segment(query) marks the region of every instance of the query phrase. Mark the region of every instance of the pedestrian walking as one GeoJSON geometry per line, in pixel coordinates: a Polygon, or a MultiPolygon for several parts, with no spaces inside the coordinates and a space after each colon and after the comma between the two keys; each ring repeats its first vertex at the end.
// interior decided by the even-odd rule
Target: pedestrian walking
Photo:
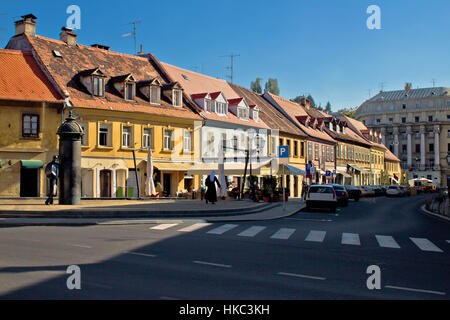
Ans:
{"type": "Polygon", "coordinates": [[[304,180],[302,183],[302,199],[304,200],[306,199],[307,189],[308,188],[306,183],[305,182],[304,180]]]}
{"type": "Polygon", "coordinates": [[[58,156],[54,156],[52,162],[48,163],[45,169],[45,173],[47,178],[47,195],[48,197],[45,203],[47,205],[53,204],[53,197],[56,196],[57,188],[57,182],[59,173],[59,169],[58,156]]]}
{"type": "Polygon", "coordinates": [[[215,170],[213,170],[211,174],[205,181],[205,186],[207,187],[206,196],[205,194],[206,203],[210,202],[214,205],[216,201],[217,203],[217,192],[216,183],[219,189],[221,186],[216,176],[215,175],[215,170]]]}

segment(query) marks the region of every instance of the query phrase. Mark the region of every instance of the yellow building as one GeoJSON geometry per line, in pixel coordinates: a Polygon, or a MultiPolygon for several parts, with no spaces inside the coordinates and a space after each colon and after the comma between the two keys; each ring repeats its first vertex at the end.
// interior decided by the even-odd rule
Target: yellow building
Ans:
{"type": "MultiPolygon", "coordinates": [[[[268,143],[268,156],[275,159],[278,155],[278,146],[289,146],[289,160],[288,164],[297,169],[305,171],[306,155],[306,134],[296,126],[279,111],[260,95],[250,90],[234,84],[230,84],[234,91],[239,95],[243,97],[251,104],[257,105],[261,112],[260,118],[271,128],[267,143],[268,143]]],[[[291,174],[287,173],[284,181],[285,185],[290,191],[290,197],[301,198],[302,190],[302,184],[304,180],[304,174],[291,174]]],[[[270,169],[264,171],[265,174],[270,173],[270,169]]]]}
{"type": "Polygon", "coordinates": [[[389,149],[386,149],[385,154],[385,167],[384,169],[387,173],[389,180],[389,184],[400,184],[401,182],[402,172],[401,168],[400,161],[389,149]]]}
{"type": "MultiPolygon", "coordinates": [[[[148,147],[152,146],[154,178],[160,195],[169,196],[178,196],[182,193],[188,194],[199,186],[192,176],[187,175],[187,170],[193,166],[196,136],[198,129],[203,123],[194,106],[187,104],[181,85],[165,81],[158,70],[150,63],[148,57],[122,54],[110,51],[108,46],[101,45],[85,46],[77,43],[77,35],[69,29],[63,28],[59,40],[49,39],[35,34],[36,23],[33,16],[23,16],[24,20],[16,22],[16,35],[9,41],[7,48],[15,49],[22,48],[32,51],[38,62],[56,89],[60,91],[68,103],[68,108],[73,109],[85,131],[82,150],[82,197],[138,197],[138,187],[142,196],[147,195],[145,189],[148,147]],[[21,27],[25,23],[27,28],[21,27]]],[[[56,152],[56,129],[59,123],[55,118],[47,117],[43,123],[53,128],[45,136],[51,138],[52,152],[56,152]]],[[[67,108],[62,112],[67,114],[67,108]]]]}
{"type": "Polygon", "coordinates": [[[57,129],[61,123],[61,111],[64,101],[41,70],[30,52],[25,51],[7,50],[0,49],[0,78],[7,81],[0,81],[0,134],[2,138],[0,142],[0,197],[45,197],[47,185],[43,168],[57,153],[57,129]]]}

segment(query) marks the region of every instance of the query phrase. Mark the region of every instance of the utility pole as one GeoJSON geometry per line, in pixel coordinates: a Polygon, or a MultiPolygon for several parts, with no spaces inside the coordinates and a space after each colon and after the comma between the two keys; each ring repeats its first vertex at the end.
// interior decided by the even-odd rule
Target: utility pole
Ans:
{"type": "Polygon", "coordinates": [[[134,40],[134,51],[135,55],[137,53],[136,48],[136,26],[137,24],[141,24],[141,22],[139,19],[138,21],[134,21],[127,24],[124,24],[124,26],[127,25],[133,25],[133,32],[121,35],[123,36],[121,37],[133,36],[134,40]]]}
{"type": "Polygon", "coordinates": [[[239,57],[241,55],[239,54],[235,54],[231,53],[230,55],[221,56],[219,57],[226,58],[230,58],[230,66],[226,67],[227,70],[230,70],[230,75],[226,77],[230,78],[230,82],[233,83],[233,81],[234,59],[235,57],[239,57]]]}

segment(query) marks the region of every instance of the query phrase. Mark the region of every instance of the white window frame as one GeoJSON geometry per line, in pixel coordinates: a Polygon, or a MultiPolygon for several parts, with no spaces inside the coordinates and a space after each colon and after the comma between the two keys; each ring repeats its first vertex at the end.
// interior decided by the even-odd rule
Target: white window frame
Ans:
{"type": "Polygon", "coordinates": [[[172,92],[172,97],[173,105],[176,107],[182,107],[182,90],[177,89],[173,89],[172,92]]]}
{"type": "Polygon", "coordinates": [[[174,150],[173,149],[173,130],[169,129],[163,129],[163,150],[168,151],[174,150]],[[166,133],[169,133],[169,135],[166,135],[166,133]]]}
{"type": "Polygon", "coordinates": [[[99,126],[98,133],[98,145],[101,147],[111,147],[112,143],[111,138],[111,130],[112,130],[110,125],[101,123],[99,126]],[[104,145],[101,144],[101,139],[102,129],[106,129],[106,144],[104,145]]]}
{"type": "Polygon", "coordinates": [[[143,128],[142,137],[142,147],[145,148],[149,148],[153,149],[153,128],[145,127],[147,128],[143,128]],[[145,132],[147,131],[148,133],[145,132]]]}
{"type": "Polygon", "coordinates": [[[160,104],[161,87],[155,85],[151,85],[150,88],[149,95],[150,93],[150,103],[153,104],[160,104]],[[156,100],[154,100],[154,97],[156,93],[156,100]],[[156,90],[155,92],[152,90],[156,90]]]}
{"type": "Polygon", "coordinates": [[[133,134],[133,130],[132,126],[124,125],[122,127],[121,144],[122,148],[132,148],[133,141],[132,140],[133,134]],[[130,131],[126,131],[126,129],[128,130],[130,131]]]}
{"type": "Polygon", "coordinates": [[[192,135],[190,131],[186,129],[184,130],[183,139],[183,151],[186,152],[192,152],[192,135]]]}

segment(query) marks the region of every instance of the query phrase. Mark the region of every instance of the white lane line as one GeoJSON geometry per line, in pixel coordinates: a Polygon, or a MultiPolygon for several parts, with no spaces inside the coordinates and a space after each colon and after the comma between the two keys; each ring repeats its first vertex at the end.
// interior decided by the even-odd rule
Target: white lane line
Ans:
{"type": "Polygon", "coordinates": [[[439,295],[446,295],[446,293],[444,292],[435,291],[418,289],[402,287],[392,286],[386,285],[385,288],[387,288],[399,290],[409,291],[414,292],[427,293],[439,295]]]}
{"type": "Polygon", "coordinates": [[[296,274],[291,273],[279,272],[278,275],[280,275],[292,277],[303,278],[317,280],[326,280],[326,278],[322,277],[312,276],[308,275],[296,274]]]}
{"type": "Polygon", "coordinates": [[[305,241],[312,242],[323,242],[326,235],[326,231],[318,231],[312,230],[312,232],[311,230],[305,240],[305,241]]]}
{"type": "Polygon", "coordinates": [[[165,230],[173,227],[179,225],[177,224],[162,224],[155,226],[148,229],[157,230],[165,230]]]}
{"type": "Polygon", "coordinates": [[[85,245],[74,244],[70,244],[70,246],[84,248],[90,249],[93,247],[85,245]]]}
{"type": "Polygon", "coordinates": [[[443,252],[443,251],[426,238],[411,238],[410,236],[410,240],[423,251],[438,252],[443,252]]]}
{"type": "Polygon", "coordinates": [[[253,237],[257,235],[259,233],[265,229],[266,229],[266,227],[260,226],[253,226],[249,228],[238,234],[238,236],[247,237],[253,237]]]}
{"type": "Polygon", "coordinates": [[[400,247],[397,242],[396,242],[392,236],[389,236],[377,235],[375,236],[381,248],[382,247],[391,248],[395,248],[399,249],[400,247]]]}
{"type": "Polygon", "coordinates": [[[270,237],[273,239],[278,239],[285,240],[289,239],[296,230],[297,229],[287,228],[282,228],[270,237]]]}
{"type": "Polygon", "coordinates": [[[153,258],[157,256],[152,254],[147,254],[135,252],[124,252],[127,254],[134,255],[138,256],[149,257],[153,258]]]}
{"type": "Polygon", "coordinates": [[[210,234],[221,235],[228,231],[229,231],[237,227],[238,227],[238,225],[232,224],[226,224],[211,230],[206,233],[210,234]]]}
{"type": "Polygon", "coordinates": [[[350,233],[342,233],[342,239],[341,243],[343,244],[350,245],[355,245],[359,246],[361,245],[360,241],[359,236],[358,234],[350,233]]]}
{"type": "Polygon", "coordinates": [[[202,261],[193,261],[193,263],[198,264],[212,266],[224,268],[230,268],[233,266],[229,265],[221,264],[208,262],[202,261]]]}
{"type": "Polygon", "coordinates": [[[197,230],[211,225],[211,223],[197,223],[190,226],[183,228],[177,231],[182,232],[190,232],[195,231],[197,230]]]}

